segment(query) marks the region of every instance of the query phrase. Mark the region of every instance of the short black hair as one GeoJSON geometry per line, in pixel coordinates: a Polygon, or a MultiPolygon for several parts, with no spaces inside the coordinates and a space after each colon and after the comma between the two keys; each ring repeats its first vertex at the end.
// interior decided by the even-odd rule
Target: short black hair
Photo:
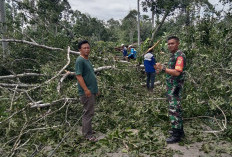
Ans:
{"type": "Polygon", "coordinates": [[[171,40],[172,39],[173,39],[179,42],[179,38],[176,36],[171,36],[169,37],[168,37],[167,41],[171,40]]]}
{"type": "Polygon", "coordinates": [[[82,40],[84,41],[80,41],[78,44],[78,49],[82,49],[81,48],[82,45],[87,43],[88,44],[90,45],[88,41],[86,40],[82,40]]]}

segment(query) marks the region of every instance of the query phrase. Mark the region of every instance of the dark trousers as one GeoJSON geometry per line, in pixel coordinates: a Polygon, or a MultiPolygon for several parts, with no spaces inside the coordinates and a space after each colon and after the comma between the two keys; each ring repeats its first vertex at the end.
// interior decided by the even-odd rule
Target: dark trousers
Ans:
{"type": "Polygon", "coordinates": [[[83,95],[80,97],[80,100],[83,105],[83,112],[84,114],[82,118],[82,132],[83,136],[87,137],[88,136],[92,135],[92,119],[94,115],[94,108],[96,100],[96,96],[93,94],[92,93],[90,97],[85,97],[87,96],[83,95]]]}
{"type": "Polygon", "coordinates": [[[154,88],[154,84],[156,73],[154,72],[146,72],[147,76],[147,79],[146,84],[148,89],[153,89],[154,88]]]}

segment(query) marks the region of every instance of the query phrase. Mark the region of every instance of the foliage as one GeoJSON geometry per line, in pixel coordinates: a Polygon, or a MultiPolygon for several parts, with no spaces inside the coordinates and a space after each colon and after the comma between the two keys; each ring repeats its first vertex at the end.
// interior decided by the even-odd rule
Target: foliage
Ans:
{"type": "MultiPolygon", "coordinates": [[[[139,53],[138,59],[129,63],[122,63],[115,60],[115,56],[120,56],[120,52],[114,50],[120,43],[129,44],[128,36],[122,33],[131,31],[129,26],[136,22],[136,12],[132,11],[120,22],[113,19],[109,20],[106,25],[103,21],[93,18],[78,11],[72,11],[67,1],[38,1],[34,4],[30,1],[13,1],[14,6],[7,3],[8,37],[17,39],[33,41],[39,44],[65,49],[62,51],[54,51],[19,43],[9,43],[9,54],[7,58],[1,60],[0,72],[1,76],[25,73],[38,73],[44,76],[22,77],[0,80],[0,156],[49,156],[54,152],[54,156],[109,156],[113,154],[133,156],[173,156],[176,152],[166,147],[165,139],[168,135],[169,121],[167,114],[167,103],[165,99],[165,77],[162,73],[156,76],[156,85],[153,93],[148,92],[145,87],[145,73],[137,64],[142,64],[143,58],[142,53],[146,51],[149,45],[150,25],[150,19],[143,18],[141,24],[144,28],[142,35],[144,40],[139,53]],[[106,66],[113,66],[114,68],[102,71],[96,73],[101,94],[97,99],[96,111],[93,121],[93,126],[101,140],[96,143],[85,141],[81,135],[81,124],[82,106],[77,99],[70,101],[62,100],[43,108],[30,108],[35,102],[50,103],[65,98],[78,98],[76,79],[72,76],[67,77],[62,84],[61,91],[57,93],[57,87],[62,76],[61,75],[47,83],[43,83],[57,74],[66,63],[66,50],[69,45],[72,50],[77,50],[77,42],[83,39],[88,39],[91,44],[91,52],[90,59],[95,68],[106,66]],[[14,84],[41,85],[39,88],[5,87],[2,83],[14,84]],[[14,15],[11,10],[15,10],[14,15]]],[[[178,14],[175,19],[165,22],[157,39],[163,39],[154,50],[154,54],[158,62],[167,63],[169,56],[165,39],[170,35],[178,35],[181,40],[181,48],[187,56],[187,71],[182,103],[184,111],[184,125],[187,137],[179,144],[188,147],[195,143],[202,143],[201,151],[210,156],[220,156],[224,154],[231,154],[232,116],[232,79],[231,75],[232,67],[232,36],[231,15],[228,11],[223,18],[215,15],[211,17],[212,11],[199,18],[194,14],[189,25],[185,25],[185,15],[178,14]],[[213,134],[205,133],[212,130],[220,131],[213,134]]],[[[77,55],[70,55],[71,62],[66,69],[74,72],[74,65],[77,55]]]]}

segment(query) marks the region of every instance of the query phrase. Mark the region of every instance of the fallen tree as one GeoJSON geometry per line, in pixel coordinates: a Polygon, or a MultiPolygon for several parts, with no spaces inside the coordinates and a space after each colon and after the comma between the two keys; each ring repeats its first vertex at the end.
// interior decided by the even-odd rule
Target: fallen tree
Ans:
{"type": "Polygon", "coordinates": [[[34,73],[24,73],[22,74],[8,75],[4,76],[0,76],[0,79],[9,79],[22,77],[35,76],[46,76],[44,74],[34,73]]]}
{"type": "MultiPolygon", "coordinates": [[[[0,42],[13,42],[26,44],[42,48],[46,48],[45,49],[56,51],[55,50],[61,51],[65,51],[65,49],[53,47],[48,46],[44,45],[41,45],[37,43],[24,40],[12,39],[0,39],[0,42]]],[[[70,50],[70,53],[77,55],[80,55],[80,52],[70,50]]]]}

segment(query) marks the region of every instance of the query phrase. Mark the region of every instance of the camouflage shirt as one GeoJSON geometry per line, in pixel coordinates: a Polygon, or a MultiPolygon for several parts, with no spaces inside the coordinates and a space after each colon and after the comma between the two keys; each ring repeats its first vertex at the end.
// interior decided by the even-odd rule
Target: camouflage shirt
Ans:
{"type": "Polygon", "coordinates": [[[168,63],[168,68],[171,69],[175,69],[176,62],[178,57],[181,56],[182,56],[184,60],[184,64],[183,71],[179,76],[172,76],[168,74],[166,74],[166,79],[168,88],[169,87],[178,86],[179,84],[183,84],[184,82],[184,78],[186,66],[186,57],[184,53],[179,50],[178,51],[171,55],[171,56],[168,63]]]}

